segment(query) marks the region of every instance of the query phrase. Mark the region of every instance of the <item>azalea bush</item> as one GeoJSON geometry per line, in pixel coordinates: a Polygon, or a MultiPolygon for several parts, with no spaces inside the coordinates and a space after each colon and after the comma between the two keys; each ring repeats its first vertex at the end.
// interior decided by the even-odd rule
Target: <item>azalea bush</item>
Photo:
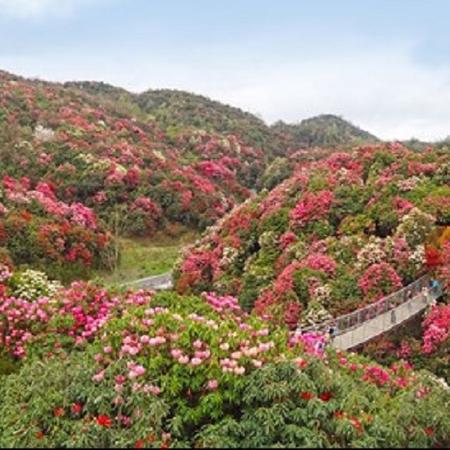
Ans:
{"type": "Polygon", "coordinates": [[[108,266],[111,237],[92,210],[78,203],[68,204],[58,200],[52,186],[41,182],[33,187],[29,178],[25,177],[18,179],[5,175],[0,182],[0,200],[3,208],[0,212],[0,246],[6,249],[6,253],[16,265],[25,264],[40,267],[46,266],[46,270],[51,274],[65,279],[86,276],[91,268],[108,266]]]}

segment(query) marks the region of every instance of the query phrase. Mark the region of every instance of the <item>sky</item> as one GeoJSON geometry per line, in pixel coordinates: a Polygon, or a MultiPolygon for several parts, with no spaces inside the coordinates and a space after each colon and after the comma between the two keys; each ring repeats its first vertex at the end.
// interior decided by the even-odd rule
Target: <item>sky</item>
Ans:
{"type": "Polygon", "coordinates": [[[152,88],[176,88],[204,95],[254,113],[270,123],[280,120],[292,123],[323,113],[337,114],[384,139],[409,139],[438,140],[450,136],[450,0],[124,0],[0,0],[0,68],[16,74],[53,81],[86,80],[104,81],[137,92],[152,88]]]}

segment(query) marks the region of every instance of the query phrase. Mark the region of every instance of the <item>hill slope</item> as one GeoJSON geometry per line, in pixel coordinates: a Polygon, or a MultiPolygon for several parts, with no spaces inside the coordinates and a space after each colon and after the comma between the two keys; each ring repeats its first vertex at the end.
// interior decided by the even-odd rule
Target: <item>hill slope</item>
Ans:
{"type": "Polygon", "coordinates": [[[238,135],[246,144],[262,148],[268,157],[279,156],[286,156],[288,150],[296,150],[300,148],[353,146],[380,142],[378,138],[354,125],[340,117],[332,115],[323,115],[304,120],[298,124],[287,124],[281,121],[270,127],[264,121],[252,114],[200,95],[182,91],[165,89],[157,90],[149,90],[140,94],[134,94],[104,83],[92,82],[72,82],[65,85],[83,90],[97,96],[105,101],[109,101],[139,115],[155,120],[159,127],[167,132],[171,136],[176,136],[182,129],[191,128],[226,134],[238,135]]]}
{"type": "MultiPolygon", "coordinates": [[[[0,72],[0,166],[3,182],[0,186],[0,230],[4,229],[11,218],[27,209],[27,214],[41,214],[42,207],[36,208],[30,197],[38,198],[48,211],[50,201],[83,206],[83,212],[94,210],[113,230],[122,234],[148,234],[172,224],[180,224],[201,229],[212,223],[235,205],[249,196],[251,187],[264,168],[263,151],[243,144],[237,137],[183,128],[175,140],[168,139],[153,121],[125,113],[122,108],[104,104],[93,95],[58,84],[26,79],[0,72]]],[[[6,246],[10,253],[13,245],[21,248],[13,253],[26,255],[30,247],[34,248],[35,240],[19,242],[13,237],[14,225],[9,233],[1,232],[0,247],[6,246]]],[[[36,221],[28,220],[28,236],[35,236],[36,221]]],[[[50,208],[53,216],[57,219],[54,208],[50,208]]],[[[21,256],[16,262],[25,262],[21,256]]]]}
{"type": "Polygon", "coordinates": [[[425,249],[426,239],[435,223],[450,224],[450,190],[448,180],[448,157],[445,153],[432,150],[419,154],[397,145],[366,147],[355,153],[336,153],[321,161],[306,163],[296,169],[294,175],[273,190],[245,203],[228,215],[188,252],[179,267],[178,288],[182,292],[215,290],[223,294],[238,295],[242,305],[248,309],[256,308],[259,313],[294,326],[300,321],[306,324],[347,313],[379,299],[416,279],[425,269],[425,249]]]}

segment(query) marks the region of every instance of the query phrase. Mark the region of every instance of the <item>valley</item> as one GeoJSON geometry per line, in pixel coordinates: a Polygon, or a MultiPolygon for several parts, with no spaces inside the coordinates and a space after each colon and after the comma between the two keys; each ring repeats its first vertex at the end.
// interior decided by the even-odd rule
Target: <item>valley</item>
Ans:
{"type": "Polygon", "coordinates": [[[254,115],[203,96],[175,90],[149,90],[140,94],[99,82],[52,83],[0,72],[0,445],[6,447],[168,448],[351,447],[436,447],[450,444],[450,303],[450,148],[447,142],[386,142],[337,116],[326,113],[291,125],[280,121],[271,126],[254,115]],[[373,328],[370,337],[361,325],[373,328]]]}

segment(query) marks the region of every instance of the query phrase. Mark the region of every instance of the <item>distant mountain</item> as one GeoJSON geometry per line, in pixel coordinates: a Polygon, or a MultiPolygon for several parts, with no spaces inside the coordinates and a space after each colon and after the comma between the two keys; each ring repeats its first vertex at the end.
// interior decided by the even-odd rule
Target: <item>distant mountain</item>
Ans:
{"type": "Polygon", "coordinates": [[[327,114],[304,120],[297,124],[287,124],[281,121],[272,126],[272,130],[279,140],[283,142],[285,146],[292,150],[301,148],[322,147],[326,148],[335,147],[351,147],[363,144],[375,144],[381,142],[378,138],[368,132],[361,129],[338,116],[327,114]]]}
{"type": "Polygon", "coordinates": [[[97,96],[104,102],[111,103],[126,114],[133,114],[141,118],[154,120],[160,129],[164,130],[169,137],[175,139],[179,133],[187,128],[198,129],[228,135],[236,135],[246,144],[263,149],[268,157],[275,156],[286,156],[289,151],[294,151],[300,148],[323,147],[327,148],[338,147],[351,147],[363,144],[373,144],[381,142],[378,138],[368,132],[361,129],[340,117],[333,115],[322,115],[304,120],[297,124],[288,124],[281,121],[270,127],[261,119],[250,113],[203,96],[183,91],[166,89],[150,90],[140,94],[133,94],[123,89],[99,82],[72,82],[65,85],[76,88],[97,96]]]}

